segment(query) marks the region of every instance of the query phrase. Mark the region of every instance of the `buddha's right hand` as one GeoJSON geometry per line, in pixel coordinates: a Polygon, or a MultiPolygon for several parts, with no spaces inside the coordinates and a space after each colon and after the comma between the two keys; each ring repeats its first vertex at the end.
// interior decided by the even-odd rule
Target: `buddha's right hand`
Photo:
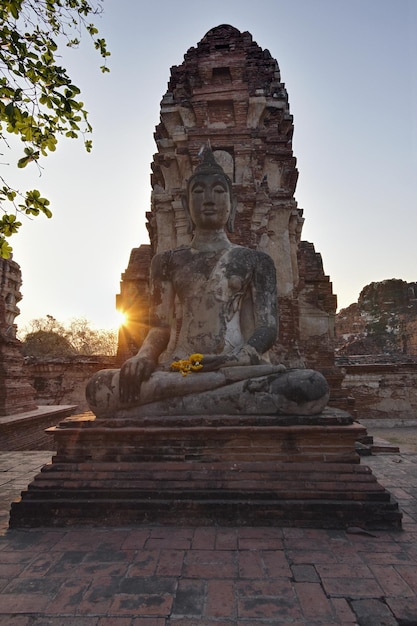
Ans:
{"type": "Polygon", "coordinates": [[[127,360],[123,365],[120,371],[119,384],[119,393],[122,404],[129,404],[139,400],[140,394],[140,387],[143,381],[147,381],[157,365],[154,360],[148,357],[142,357],[137,355],[127,360]]]}

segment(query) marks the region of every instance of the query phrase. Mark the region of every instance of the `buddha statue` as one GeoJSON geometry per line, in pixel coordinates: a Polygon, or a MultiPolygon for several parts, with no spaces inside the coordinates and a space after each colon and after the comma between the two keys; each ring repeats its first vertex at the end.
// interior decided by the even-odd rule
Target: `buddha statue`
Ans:
{"type": "Polygon", "coordinates": [[[138,353],[124,363],[120,370],[103,370],[96,373],[88,383],[86,394],[90,408],[99,417],[124,417],[166,415],[233,414],[272,415],[276,414],[311,415],[320,413],[327,404],[329,393],[327,382],[319,372],[307,369],[290,369],[269,363],[268,351],[277,339],[278,321],[275,266],[271,258],[265,253],[234,244],[228,238],[226,230],[232,231],[236,207],[233,201],[231,181],[214,158],[208,146],[203,152],[201,161],[188,181],[184,206],[194,235],[190,244],[157,254],[153,257],[150,273],[151,306],[150,313],[150,329],[138,353]]]}

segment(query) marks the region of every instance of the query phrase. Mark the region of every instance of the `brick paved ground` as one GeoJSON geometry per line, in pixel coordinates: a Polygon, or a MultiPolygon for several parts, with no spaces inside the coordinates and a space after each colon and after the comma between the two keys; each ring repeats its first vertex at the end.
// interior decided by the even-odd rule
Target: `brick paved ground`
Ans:
{"type": "Polygon", "coordinates": [[[404,515],[404,530],[400,532],[376,531],[372,533],[282,528],[177,528],[153,527],[106,529],[43,529],[27,531],[7,531],[7,514],[10,500],[30,482],[30,478],[49,456],[46,452],[0,453],[0,625],[15,626],[237,626],[261,625],[324,626],[417,626],[417,454],[408,453],[381,455],[362,459],[400,502],[404,515]]]}

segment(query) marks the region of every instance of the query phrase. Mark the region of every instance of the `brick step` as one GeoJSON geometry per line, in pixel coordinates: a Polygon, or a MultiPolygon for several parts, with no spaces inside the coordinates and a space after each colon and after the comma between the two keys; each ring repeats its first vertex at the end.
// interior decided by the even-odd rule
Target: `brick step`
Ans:
{"type": "Polygon", "coordinates": [[[140,524],[151,524],[185,526],[203,526],[219,524],[226,526],[270,526],[326,528],[345,528],[351,526],[374,529],[401,529],[401,515],[396,504],[392,502],[374,502],[331,500],[263,500],[258,498],[250,500],[244,498],[233,500],[223,498],[202,500],[183,498],[172,499],[164,498],[151,500],[134,498],[130,500],[88,500],[22,501],[18,503],[12,503],[11,528],[27,528],[43,526],[81,526],[79,525],[118,527],[140,524]]]}
{"type": "Polygon", "coordinates": [[[266,489],[262,491],[257,490],[255,485],[238,486],[234,489],[213,488],[209,485],[200,485],[194,488],[188,489],[180,485],[176,486],[169,490],[161,490],[154,486],[148,489],[139,489],[125,488],[113,486],[107,490],[91,485],[87,487],[67,487],[64,492],[59,489],[51,489],[47,491],[38,489],[30,489],[25,495],[25,500],[37,501],[46,500],[82,502],[93,500],[124,501],[165,499],[169,501],[180,499],[199,499],[203,501],[214,499],[231,501],[243,499],[248,500],[275,500],[279,501],[284,500],[328,500],[337,499],[341,501],[349,500],[356,501],[390,501],[389,494],[385,491],[359,491],[353,488],[339,489],[317,490],[313,493],[309,488],[283,489],[266,489]]]}
{"type": "Polygon", "coordinates": [[[36,479],[51,479],[55,476],[68,477],[95,475],[101,478],[108,477],[122,477],[127,480],[131,477],[156,478],[169,478],[176,475],[183,475],[187,477],[200,476],[206,477],[209,473],[213,478],[217,476],[231,480],[246,477],[253,477],[262,480],[267,476],[277,481],[284,480],[311,480],[315,481],[344,480],[351,480],[370,482],[377,482],[369,468],[356,464],[342,464],[322,463],[313,465],[303,464],[259,462],[253,463],[197,463],[193,462],[127,463],[120,463],[89,462],[77,464],[56,464],[44,466],[36,479]]]}
{"type": "Polygon", "coordinates": [[[128,473],[118,472],[82,473],[61,471],[41,473],[29,487],[30,491],[37,490],[60,489],[70,490],[85,489],[95,489],[102,492],[113,490],[157,491],[162,492],[177,490],[205,489],[238,490],[256,490],[260,493],[267,492],[273,492],[280,493],[284,491],[294,493],[304,490],[312,492],[330,492],[353,491],[361,493],[384,493],[385,489],[379,484],[373,476],[342,474],[336,476],[324,475],[316,477],[315,475],[295,476],[291,474],[263,472],[250,473],[232,472],[225,474],[216,470],[212,472],[200,472],[196,470],[188,470],[184,472],[134,472],[128,473]]]}

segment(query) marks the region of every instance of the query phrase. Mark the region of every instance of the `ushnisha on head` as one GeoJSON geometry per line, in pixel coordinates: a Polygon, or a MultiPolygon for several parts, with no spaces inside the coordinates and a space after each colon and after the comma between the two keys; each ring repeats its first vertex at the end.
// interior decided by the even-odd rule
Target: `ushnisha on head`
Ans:
{"type": "Polygon", "coordinates": [[[217,225],[222,227],[226,226],[229,232],[233,232],[234,220],[236,206],[233,201],[232,190],[232,182],[223,169],[216,161],[209,145],[203,148],[201,152],[201,161],[187,182],[187,192],[186,196],[183,200],[184,208],[189,219],[190,225],[189,232],[192,232],[198,224],[198,216],[195,210],[196,206],[200,205],[199,212],[201,211],[208,218],[207,223],[210,222],[210,209],[208,205],[211,201],[206,198],[207,202],[205,208],[203,208],[203,194],[209,194],[212,189],[214,192],[211,199],[213,203],[212,219],[213,225],[216,218],[214,208],[215,206],[220,209],[220,205],[228,204],[226,209],[223,205],[223,211],[227,213],[227,217],[222,224],[217,225]],[[222,198],[221,188],[223,188],[225,197],[222,198]],[[196,197],[201,196],[197,202],[196,197]]]}

